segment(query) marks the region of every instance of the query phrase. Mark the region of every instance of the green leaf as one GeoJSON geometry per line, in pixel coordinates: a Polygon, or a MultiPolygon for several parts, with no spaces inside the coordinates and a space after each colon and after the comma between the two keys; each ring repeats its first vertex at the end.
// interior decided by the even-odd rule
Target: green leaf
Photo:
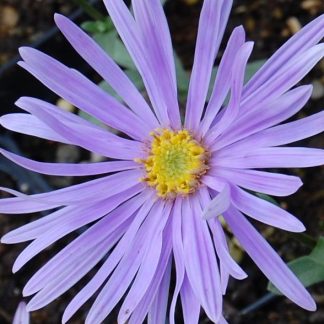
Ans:
{"type": "MultiPolygon", "coordinates": [[[[317,242],[317,244],[313,250],[309,255],[303,256],[292,261],[288,263],[289,268],[294,272],[297,277],[298,277],[305,287],[324,281],[324,238],[322,235],[317,242]]],[[[276,294],[281,294],[277,288],[273,284],[269,282],[268,286],[268,290],[276,294]]]]}
{"type": "Polygon", "coordinates": [[[245,73],[245,83],[247,83],[252,77],[263,65],[266,61],[267,60],[257,60],[253,62],[248,64],[247,65],[245,73]]]}
{"type": "MultiPolygon", "coordinates": [[[[124,70],[125,73],[136,87],[140,92],[144,91],[145,89],[144,84],[140,75],[136,70],[124,70]]],[[[98,84],[100,88],[101,88],[108,93],[114,97],[121,102],[122,102],[122,99],[121,98],[106,81],[102,81],[98,84]]]]}
{"type": "Polygon", "coordinates": [[[174,52],[175,68],[176,68],[177,84],[178,90],[184,92],[188,92],[189,84],[189,76],[188,72],[184,69],[183,65],[180,59],[176,53],[177,52],[174,52]]]}
{"type": "Polygon", "coordinates": [[[137,70],[129,54],[121,40],[118,37],[117,32],[114,30],[106,33],[95,33],[93,36],[97,43],[122,67],[133,70],[137,70]]]}
{"type": "Polygon", "coordinates": [[[256,195],[257,196],[262,199],[267,201],[278,206],[279,206],[279,204],[275,199],[270,196],[266,194],[260,193],[255,193],[256,195]]]}
{"type": "Polygon", "coordinates": [[[107,18],[107,19],[96,21],[87,21],[81,24],[81,27],[86,31],[93,34],[98,33],[105,33],[114,30],[114,26],[110,18],[107,18]]]}
{"type": "Polygon", "coordinates": [[[136,87],[141,93],[145,88],[142,78],[138,71],[136,70],[129,69],[124,71],[125,73],[136,87]]]}
{"type": "Polygon", "coordinates": [[[84,119],[96,125],[100,126],[104,126],[104,124],[100,121],[94,117],[85,112],[81,110],[79,110],[78,113],[79,116],[84,119]]]}

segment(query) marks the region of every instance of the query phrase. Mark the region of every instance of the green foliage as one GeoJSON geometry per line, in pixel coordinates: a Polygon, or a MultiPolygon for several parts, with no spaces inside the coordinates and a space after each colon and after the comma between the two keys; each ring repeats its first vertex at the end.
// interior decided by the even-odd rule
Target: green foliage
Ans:
{"type": "MultiPolygon", "coordinates": [[[[289,268],[291,269],[304,285],[305,287],[324,281],[324,236],[319,238],[315,247],[309,255],[303,256],[292,261],[288,263],[289,268]]],[[[275,286],[270,282],[267,289],[276,294],[281,294],[275,286]]]]}
{"type": "Polygon", "coordinates": [[[245,73],[245,83],[247,83],[258,70],[262,67],[266,60],[258,60],[247,64],[246,70],[245,73]]]}
{"type": "Polygon", "coordinates": [[[272,197],[266,194],[260,193],[255,193],[256,195],[257,196],[262,199],[267,201],[275,205],[279,206],[279,203],[272,197]]]}
{"type": "Polygon", "coordinates": [[[103,20],[91,21],[87,21],[81,24],[81,27],[86,31],[92,34],[100,33],[104,33],[115,30],[114,29],[114,26],[110,18],[108,17],[103,20]]]}

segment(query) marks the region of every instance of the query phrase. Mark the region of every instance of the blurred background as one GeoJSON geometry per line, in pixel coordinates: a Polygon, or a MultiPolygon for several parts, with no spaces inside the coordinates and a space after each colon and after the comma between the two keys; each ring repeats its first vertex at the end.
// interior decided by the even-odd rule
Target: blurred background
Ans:
{"type": "MultiPolygon", "coordinates": [[[[23,95],[35,96],[57,104],[63,109],[79,113],[75,108],[49,91],[36,80],[16,65],[18,48],[24,45],[30,45],[48,53],[68,65],[81,71],[99,84],[102,81],[77,55],[54,27],[53,14],[57,12],[69,16],[91,34],[112,56],[116,58],[137,85],[142,89],[142,84],[136,72],[132,70],[132,63],[120,47],[118,37],[108,38],[115,32],[105,17],[106,13],[100,1],[48,0],[0,0],[0,115],[18,111],[14,106],[15,99],[23,95]]],[[[246,30],[248,39],[256,42],[251,60],[251,74],[256,69],[291,36],[297,32],[307,23],[324,12],[323,0],[234,0],[234,4],[221,49],[216,64],[221,56],[225,43],[234,27],[242,24],[246,30]]],[[[269,295],[267,291],[267,280],[240,249],[235,240],[231,240],[232,253],[249,275],[243,282],[231,281],[225,299],[224,312],[230,323],[276,323],[280,324],[317,323],[324,323],[324,283],[312,285],[310,290],[318,305],[318,312],[309,313],[300,309],[285,298],[269,295]]],[[[21,292],[24,285],[33,273],[77,234],[71,234],[31,261],[23,270],[14,275],[11,272],[12,263],[25,245],[0,245],[0,323],[11,323],[14,312],[21,298],[21,292]]],[[[300,176],[305,184],[295,195],[279,200],[280,205],[294,214],[303,221],[310,236],[315,239],[324,234],[324,167],[302,170],[285,170],[283,172],[300,176]]],[[[174,47],[179,60],[178,67],[182,80],[185,84],[192,65],[198,21],[202,3],[200,0],[166,0],[165,9],[170,26],[174,47]]],[[[91,154],[79,148],[11,133],[1,127],[0,132],[0,146],[12,151],[40,161],[61,162],[101,161],[102,157],[91,154]]],[[[78,180],[68,177],[61,178],[40,176],[26,171],[0,157],[0,186],[13,188],[28,193],[47,191],[73,184],[78,180]]],[[[268,227],[257,225],[264,235],[287,262],[311,252],[310,246],[301,242],[301,237],[268,227]]],[[[297,119],[323,110],[324,86],[324,64],[323,59],[302,83],[311,83],[314,89],[311,100],[299,114],[292,119],[297,119]]],[[[32,314],[32,323],[59,323],[65,306],[87,279],[85,278],[62,297],[47,307],[32,314]]],[[[0,235],[27,222],[41,215],[13,216],[0,215],[0,235]]],[[[305,146],[323,148],[324,138],[322,134],[297,144],[305,146]]],[[[70,323],[82,323],[89,303],[73,319],[70,323]]],[[[184,99],[186,86],[179,88],[180,100],[184,99]]],[[[105,323],[115,323],[116,311],[105,323]]],[[[182,323],[181,311],[179,307],[176,323],[182,323]]],[[[201,323],[210,323],[202,312],[201,323]]],[[[0,192],[0,197],[7,197],[5,193],[0,192]]]]}

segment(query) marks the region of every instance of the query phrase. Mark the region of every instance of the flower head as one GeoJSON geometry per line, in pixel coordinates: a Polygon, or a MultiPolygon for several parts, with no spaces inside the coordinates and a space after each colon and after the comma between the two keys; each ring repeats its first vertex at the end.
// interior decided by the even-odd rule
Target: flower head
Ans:
{"type": "Polygon", "coordinates": [[[243,214],[273,226],[296,232],[305,230],[300,221],[286,211],[254,195],[251,191],[280,196],[292,194],[302,185],[298,177],[256,170],[262,168],[310,167],[322,164],[324,160],[323,150],[281,146],[320,133],[324,127],[324,116],[322,112],[294,122],[277,125],[298,112],[311,96],[311,86],[294,87],[323,56],[324,45],[315,45],[323,38],[324,16],[317,18],[293,37],[270,58],[245,86],[244,73],[253,46],[253,42],[246,42],[243,27],[234,28],[219,66],[212,94],[206,106],[207,94],[213,65],[226,25],[232,2],[223,0],[205,0],[202,9],[184,122],[180,117],[176,79],[170,35],[160,0],[133,1],[134,17],[121,0],[104,0],[106,7],[145,84],[150,103],[145,100],[118,65],[88,36],[69,20],[61,15],[55,15],[57,26],[76,50],[111,86],[124,101],[119,102],[77,71],[68,68],[51,57],[31,48],[21,48],[22,60],[19,64],[59,95],[79,108],[127,136],[119,136],[44,101],[33,98],[20,98],[16,105],[30,114],[14,114],[1,117],[1,125],[17,132],[78,146],[112,159],[106,162],[87,164],[56,164],[36,162],[3,150],[2,154],[26,168],[49,175],[80,176],[110,174],[91,181],[46,193],[29,196],[5,189],[18,197],[1,199],[1,213],[26,213],[59,208],[50,214],[6,234],[2,239],[3,243],[33,242],[19,255],[14,265],[15,272],[44,249],[71,232],[88,225],[87,229],[37,271],[24,288],[24,296],[34,295],[26,307],[30,311],[43,307],[65,292],[97,265],[98,271],[68,305],[63,316],[63,323],[67,322],[87,300],[98,293],[87,316],[86,323],[101,323],[119,301],[123,300],[118,317],[119,323],[142,323],[147,314],[150,323],[164,323],[167,313],[173,324],[176,303],[180,294],[185,323],[198,323],[201,306],[213,322],[226,322],[222,316],[222,296],[225,292],[229,276],[241,279],[247,275],[231,257],[218,216],[222,215],[236,237],[258,266],[283,294],[305,309],[315,310],[315,303],[303,286],[243,214]],[[169,311],[167,310],[171,267],[174,262],[176,273],[176,283],[169,311]]]}

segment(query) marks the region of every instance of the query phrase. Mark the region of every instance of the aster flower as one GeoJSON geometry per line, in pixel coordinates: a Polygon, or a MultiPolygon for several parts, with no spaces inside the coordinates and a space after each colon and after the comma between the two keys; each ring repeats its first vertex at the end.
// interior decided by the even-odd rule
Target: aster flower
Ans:
{"type": "Polygon", "coordinates": [[[298,177],[257,170],[267,168],[309,167],[322,164],[324,160],[323,150],[281,146],[317,134],[323,130],[324,114],[320,113],[297,121],[277,125],[298,112],[311,96],[311,86],[295,86],[323,56],[324,45],[315,45],[323,38],[324,16],[317,18],[294,36],[273,55],[247,84],[243,85],[245,68],[254,44],[246,41],[243,27],[234,28],[219,66],[212,94],[206,106],[206,98],[212,70],[233,1],[205,0],[202,9],[184,122],[181,121],[177,95],[177,86],[170,35],[160,0],[133,1],[134,18],[122,0],[104,0],[105,4],[120,36],[132,57],[142,77],[150,100],[149,105],[123,72],[92,39],[61,14],[54,16],[57,26],[76,50],[111,86],[124,101],[119,102],[78,72],[65,66],[47,55],[31,48],[20,48],[22,60],[19,64],[60,96],[87,113],[127,136],[119,136],[44,101],[33,98],[20,98],[16,105],[30,114],[12,114],[1,117],[1,125],[17,132],[78,146],[112,159],[106,162],[87,164],[44,163],[30,160],[1,149],[2,154],[23,167],[48,175],[81,176],[112,174],[63,189],[28,196],[3,187],[17,197],[1,199],[1,213],[29,213],[57,208],[52,213],[6,234],[1,241],[8,244],[32,241],[18,257],[13,267],[15,273],[40,252],[68,234],[87,225],[87,229],[40,268],[27,283],[23,291],[24,296],[33,296],[27,306],[28,311],[38,310],[64,293],[97,265],[99,269],[68,305],[63,316],[63,323],[67,322],[87,300],[97,294],[86,319],[86,323],[101,323],[121,300],[118,323],[142,323],[147,315],[149,323],[164,323],[167,315],[173,324],[176,303],[180,296],[185,323],[198,323],[201,306],[213,322],[226,322],[222,315],[222,298],[230,276],[241,280],[247,275],[230,256],[225,236],[218,217],[221,213],[233,233],[260,269],[284,295],[305,309],[315,310],[315,303],[303,286],[243,214],[269,225],[295,232],[305,231],[302,223],[286,211],[254,195],[251,191],[283,197],[296,192],[302,183],[298,177]],[[169,310],[168,301],[171,267],[174,262],[176,273],[176,283],[169,310]]]}

